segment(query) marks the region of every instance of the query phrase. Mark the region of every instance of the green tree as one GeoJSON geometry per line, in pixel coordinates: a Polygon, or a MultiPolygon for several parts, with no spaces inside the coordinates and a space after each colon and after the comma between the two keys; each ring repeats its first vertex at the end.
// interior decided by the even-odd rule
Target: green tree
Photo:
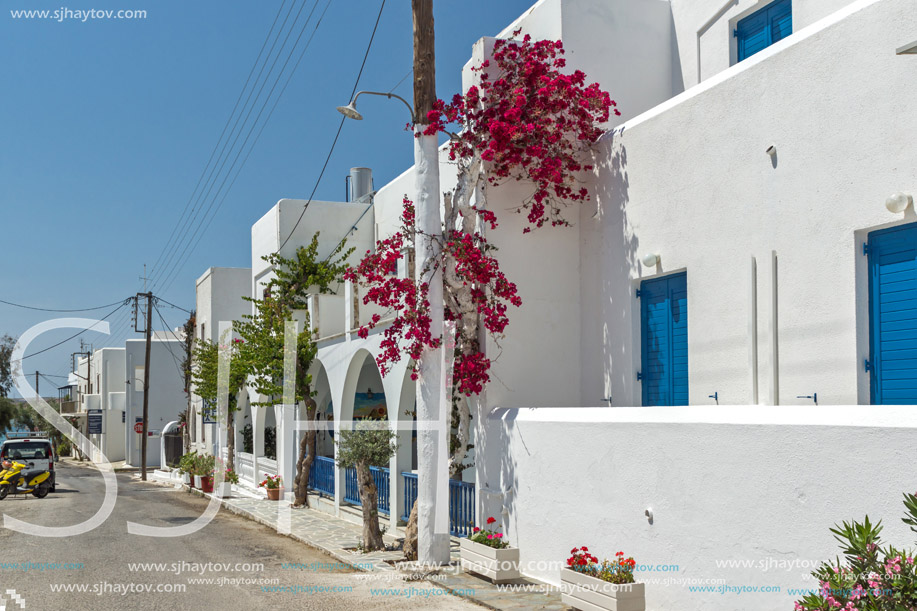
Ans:
{"type": "Polygon", "coordinates": [[[180,416],[180,423],[182,427],[183,453],[190,452],[190,428],[191,406],[191,387],[193,380],[193,352],[195,339],[196,323],[196,312],[192,311],[183,326],[183,341],[184,357],[182,363],[182,370],[184,382],[184,391],[187,401],[185,413],[180,416]]]}
{"type": "MultiPolygon", "coordinates": [[[[324,259],[319,259],[319,233],[316,233],[308,246],[298,248],[293,258],[285,258],[276,253],[262,258],[273,267],[275,277],[266,284],[263,299],[247,299],[255,304],[254,314],[245,316],[234,325],[245,344],[247,371],[257,392],[270,398],[265,402],[253,402],[253,406],[272,406],[283,393],[284,337],[285,322],[294,320],[295,311],[305,315],[304,330],[298,335],[294,389],[295,401],[304,405],[307,420],[314,423],[317,417],[317,405],[313,398],[312,379],[309,372],[318,349],[309,330],[307,304],[310,295],[335,293],[347,267],[345,262],[354,249],[345,250],[345,240],[324,259]]],[[[297,469],[294,483],[295,507],[308,506],[307,488],[310,470],[316,456],[316,430],[311,426],[301,438],[296,458],[297,469]]]]}
{"type": "MultiPolygon", "coordinates": [[[[216,410],[218,398],[218,381],[219,345],[207,339],[193,343],[190,376],[196,393],[203,401],[202,410],[216,410]]],[[[234,415],[238,408],[238,396],[246,382],[248,369],[246,364],[242,340],[228,338],[224,341],[230,342],[230,362],[227,417],[225,424],[227,436],[227,448],[228,458],[226,464],[226,469],[235,470],[234,461],[235,444],[234,415]]]]}
{"type": "Polygon", "coordinates": [[[13,385],[11,362],[11,356],[16,340],[9,335],[0,336],[0,397],[7,397],[13,385]]]}
{"type": "MultiPolygon", "coordinates": [[[[19,403],[13,403],[12,419],[16,427],[26,429],[32,431],[41,431],[47,433],[55,448],[65,439],[60,431],[43,417],[26,402],[24,401],[19,403]]],[[[55,399],[48,399],[47,402],[53,409],[59,413],[60,409],[59,401],[55,399]]],[[[8,429],[8,425],[4,426],[1,420],[0,425],[8,429]]]]}
{"type": "Polygon", "coordinates": [[[353,431],[341,430],[337,436],[338,456],[338,466],[345,468],[355,467],[362,508],[363,526],[363,547],[365,551],[374,551],[384,549],[384,542],[379,524],[377,503],[378,499],[377,489],[370,470],[370,466],[381,467],[387,466],[391,458],[397,450],[396,433],[388,428],[386,420],[367,420],[356,423],[353,431]]]}

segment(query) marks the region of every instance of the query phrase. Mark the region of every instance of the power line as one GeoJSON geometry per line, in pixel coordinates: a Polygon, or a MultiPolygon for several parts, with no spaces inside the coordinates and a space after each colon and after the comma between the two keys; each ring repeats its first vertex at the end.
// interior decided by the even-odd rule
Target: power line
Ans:
{"type": "Polygon", "coordinates": [[[259,63],[269,40],[271,39],[272,34],[282,12],[287,0],[283,0],[278,10],[271,27],[251,68],[244,85],[240,92],[233,109],[228,117],[218,140],[214,147],[206,164],[191,195],[174,227],[170,236],[150,271],[156,271],[160,262],[165,254],[170,251],[169,247],[179,228],[183,224],[182,221],[188,211],[189,207],[194,200],[209,167],[214,160],[214,156],[221,143],[232,120],[235,115],[244,94],[259,63]]]}
{"type": "Polygon", "coordinates": [[[130,298],[127,299],[118,301],[105,305],[87,308],[63,309],[44,308],[24,305],[3,300],[0,300],[0,303],[20,308],[38,311],[67,313],[68,312],[79,312],[99,310],[108,308],[120,304],[125,305],[130,298]]]}
{"type": "Polygon", "coordinates": [[[241,147],[215,195],[205,214],[191,238],[195,244],[188,243],[170,272],[168,284],[164,284],[163,292],[169,288],[174,281],[177,273],[186,265],[192,254],[202,239],[216,215],[221,208],[270,120],[288,86],[306,53],[332,1],[328,0],[313,30],[292,69],[288,74],[287,79],[274,101],[265,121],[261,123],[260,128],[227,189],[223,192],[223,188],[237,163],[272,96],[308,24],[312,14],[307,19],[282,68],[271,90],[265,100],[241,147]],[[203,224],[221,191],[223,194],[212,215],[203,224]]]}
{"type": "Polygon", "coordinates": [[[164,303],[176,309],[178,309],[183,311],[189,314],[189,315],[193,313],[192,311],[186,309],[179,306],[173,304],[160,297],[157,297],[156,300],[164,303]]]}
{"type": "MultiPolygon", "coordinates": [[[[342,117],[339,126],[320,173],[313,188],[308,200],[304,206],[300,216],[286,238],[277,250],[278,254],[290,239],[302,220],[308,208],[311,203],[323,177],[340,135],[346,117],[342,117]]],[[[352,100],[357,90],[379,23],[385,4],[385,0],[382,1],[372,33],[369,39],[362,63],[355,81],[350,98],[352,100]]]]}
{"type": "Polygon", "coordinates": [[[41,354],[61,345],[81,335],[86,332],[91,330],[100,323],[104,321],[126,305],[128,301],[124,301],[114,310],[101,319],[97,321],[91,326],[82,330],[68,338],[49,347],[39,351],[23,356],[21,360],[41,354]]]}
{"type": "Polygon", "coordinates": [[[407,72],[397,84],[388,91],[388,93],[392,93],[401,86],[401,85],[413,72],[413,68],[407,72]]]}

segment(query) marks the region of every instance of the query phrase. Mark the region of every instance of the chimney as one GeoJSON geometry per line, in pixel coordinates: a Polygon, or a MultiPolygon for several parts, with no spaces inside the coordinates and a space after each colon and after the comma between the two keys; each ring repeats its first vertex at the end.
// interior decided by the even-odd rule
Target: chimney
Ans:
{"type": "Polygon", "coordinates": [[[364,167],[355,167],[350,169],[350,196],[349,201],[366,203],[370,203],[374,194],[373,187],[372,169],[364,167]]]}

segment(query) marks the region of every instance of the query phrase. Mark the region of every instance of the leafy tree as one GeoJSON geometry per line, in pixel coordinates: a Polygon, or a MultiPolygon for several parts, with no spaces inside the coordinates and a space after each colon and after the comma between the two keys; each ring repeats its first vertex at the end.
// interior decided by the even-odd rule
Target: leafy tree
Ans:
{"type": "MultiPolygon", "coordinates": [[[[218,398],[218,373],[219,345],[207,339],[193,343],[190,375],[196,394],[203,400],[203,410],[216,410],[218,398]]],[[[227,447],[228,457],[226,468],[234,470],[235,435],[234,424],[234,414],[238,409],[238,395],[245,384],[247,376],[247,369],[242,348],[244,344],[241,340],[226,338],[226,341],[231,341],[230,360],[228,411],[225,426],[227,434],[227,447]]]]}
{"type": "MultiPolygon", "coordinates": [[[[266,402],[253,402],[253,405],[272,406],[283,393],[284,335],[285,322],[293,320],[295,311],[305,315],[304,329],[297,338],[296,366],[294,387],[295,401],[304,404],[307,420],[314,423],[317,419],[317,405],[313,398],[312,379],[309,372],[318,349],[308,329],[307,303],[309,295],[334,293],[347,267],[345,262],[354,249],[345,250],[345,240],[323,260],[318,257],[319,233],[315,233],[308,246],[298,248],[292,258],[286,258],[274,253],[262,259],[273,266],[275,277],[265,286],[263,299],[247,299],[255,305],[255,312],[234,325],[245,344],[247,371],[257,392],[271,398],[266,402]]],[[[295,507],[308,506],[307,488],[310,470],[316,456],[316,431],[313,426],[307,430],[300,443],[296,458],[297,470],[294,482],[295,507]]]]}
{"type": "Polygon", "coordinates": [[[388,428],[386,420],[365,420],[356,423],[353,431],[341,430],[336,440],[338,448],[338,466],[345,468],[355,468],[362,508],[363,520],[363,551],[374,551],[384,549],[384,543],[378,517],[378,498],[377,489],[370,470],[370,466],[381,467],[387,466],[397,449],[396,436],[395,432],[388,428]]]}
{"type": "Polygon", "coordinates": [[[190,428],[191,402],[191,385],[193,381],[192,373],[193,365],[193,351],[196,326],[196,313],[192,311],[183,326],[183,341],[184,357],[181,365],[184,382],[184,391],[186,395],[187,403],[185,413],[180,416],[180,425],[182,429],[183,449],[186,454],[190,449],[190,428]]]}
{"type": "Polygon", "coordinates": [[[13,385],[11,362],[11,356],[16,340],[9,335],[0,336],[0,397],[7,397],[13,385]]]}
{"type": "MultiPolygon", "coordinates": [[[[32,431],[39,431],[47,433],[55,448],[65,439],[60,431],[37,412],[26,401],[18,403],[13,403],[13,407],[12,418],[14,422],[14,426],[32,431]]],[[[59,401],[55,399],[48,399],[47,402],[53,409],[59,413],[60,409],[59,401]]],[[[0,427],[4,426],[1,420],[0,422],[0,427]]]]}

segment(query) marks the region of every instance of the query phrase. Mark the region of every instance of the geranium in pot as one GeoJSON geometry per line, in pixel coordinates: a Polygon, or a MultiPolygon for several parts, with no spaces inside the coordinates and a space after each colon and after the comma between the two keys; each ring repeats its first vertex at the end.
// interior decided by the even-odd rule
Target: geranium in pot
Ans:
{"type": "Polygon", "coordinates": [[[259,487],[264,487],[266,490],[268,500],[279,500],[283,494],[282,480],[280,475],[273,475],[265,474],[265,478],[259,485],[259,487]]]}
{"type": "Polygon", "coordinates": [[[182,476],[183,483],[189,485],[189,487],[193,487],[193,482],[192,478],[194,467],[194,461],[197,453],[193,451],[183,455],[179,461],[179,471],[182,476]]]}
{"type": "Polygon", "coordinates": [[[225,469],[223,473],[223,482],[220,486],[219,495],[222,497],[227,497],[232,495],[232,484],[239,484],[239,479],[238,474],[234,471],[230,469],[225,469]]]}
{"type": "Polygon", "coordinates": [[[597,558],[589,553],[588,547],[571,549],[571,556],[566,560],[567,567],[561,570],[562,602],[576,609],[585,610],[603,609],[611,611],[646,611],[644,583],[636,583],[633,572],[636,564],[633,558],[625,556],[623,552],[617,552],[614,561],[605,560],[600,564],[597,558]]]}
{"type": "Polygon", "coordinates": [[[215,463],[214,457],[211,455],[202,455],[198,457],[199,459],[198,472],[200,475],[200,482],[201,490],[206,493],[213,493],[213,474],[215,463]]]}
{"type": "Polygon", "coordinates": [[[495,583],[503,583],[520,577],[519,566],[519,549],[510,546],[499,526],[493,530],[496,519],[489,516],[486,529],[475,527],[469,537],[460,540],[460,555],[462,568],[467,571],[479,574],[489,578],[495,583]]]}

